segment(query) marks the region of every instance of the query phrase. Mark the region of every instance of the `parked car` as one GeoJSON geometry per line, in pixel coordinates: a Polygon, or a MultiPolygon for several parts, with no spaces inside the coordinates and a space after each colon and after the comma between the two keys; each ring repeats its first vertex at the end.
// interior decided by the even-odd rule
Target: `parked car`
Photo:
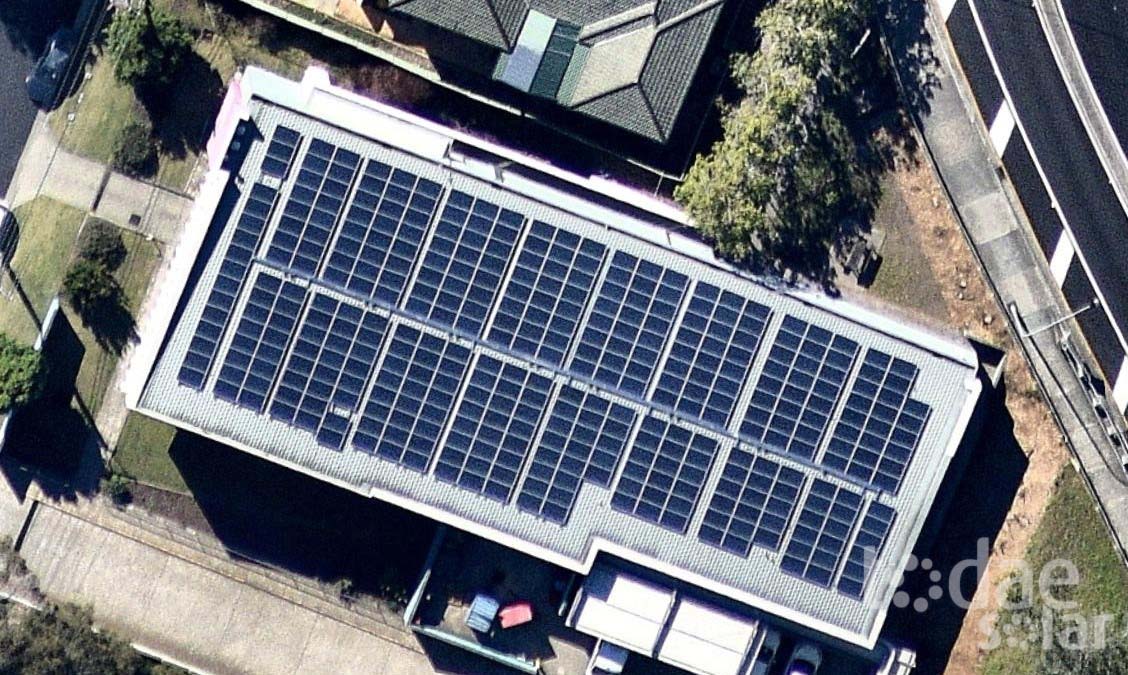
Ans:
{"type": "Polygon", "coordinates": [[[628,651],[619,646],[602,640],[597,644],[595,652],[589,662],[586,675],[618,675],[622,673],[628,657],[628,651]]]}
{"type": "Polygon", "coordinates": [[[776,631],[772,629],[765,629],[764,636],[750,671],[749,675],[768,675],[778,656],[778,652],[781,640],[780,634],[776,631]]]}
{"type": "Polygon", "coordinates": [[[883,640],[882,645],[885,651],[885,657],[874,673],[874,675],[910,675],[916,667],[916,651],[905,647],[899,647],[883,640]]]}
{"type": "Polygon", "coordinates": [[[810,643],[805,642],[799,644],[794,648],[787,666],[784,672],[787,675],[816,675],[822,660],[821,650],[816,646],[810,643]]]}
{"type": "Polygon", "coordinates": [[[61,28],[50,37],[43,52],[25,81],[29,97],[39,107],[49,107],[56,101],[76,45],[73,32],[67,28],[61,28]]]}

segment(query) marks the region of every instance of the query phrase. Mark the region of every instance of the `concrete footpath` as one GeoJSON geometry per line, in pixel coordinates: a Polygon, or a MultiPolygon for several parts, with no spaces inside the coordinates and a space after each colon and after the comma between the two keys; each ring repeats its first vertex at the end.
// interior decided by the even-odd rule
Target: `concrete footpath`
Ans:
{"type": "Polygon", "coordinates": [[[192,205],[191,197],[112,171],[105,165],[64,150],[52,130],[44,113],[40,112],[36,118],[5,198],[14,208],[39,196],[45,196],[161,241],[168,241],[175,238],[178,228],[184,223],[192,205]]]}
{"type": "MultiPolygon", "coordinates": [[[[978,115],[969,88],[942,23],[937,21],[936,1],[892,0],[886,20],[886,36],[903,89],[928,151],[972,247],[1002,305],[1007,308],[1013,334],[1019,339],[1073,453],[1074,460],[1096,497],[1122,559],[1128,539],[1128,486],[1122,480],[1115,452],[1072,367],[1057,343],[1057,330],[1036,330],[1066,315],[1068,310],[1033,237],[1032,229],[990,143],[988,132],[978,115]]],[[[1074,343],[1083,340],[1074,323],[1064,324],[1072,333],[1074,343]]]]}
{"type": "Polygon", "coordinates": [[[38,503],[20,548],[29,568],[38,575],[40,590],[54,600],[93,605],[97,621],[147,648],[206,671],[220,673],[327,673],[421,674],[435,672],[413,636],[400,626],[380,625],[293,589],[265,589],[274,582],[238,563],[220,564],[197,551],[162,538],[103,511],[96,502],[60,506],[38,503]]]}

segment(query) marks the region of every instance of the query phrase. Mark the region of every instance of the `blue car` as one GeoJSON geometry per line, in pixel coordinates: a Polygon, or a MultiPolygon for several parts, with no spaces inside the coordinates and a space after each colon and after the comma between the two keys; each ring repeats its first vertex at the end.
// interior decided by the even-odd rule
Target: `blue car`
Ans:
{"type": "Polygon", "coordinates": [[[41,108],[50,108],[56,101],[75,48],[74,34],[70,29],[62,28],[50,37],[44,50],[32,71],[25,80],[30,100],[41,108]]]}

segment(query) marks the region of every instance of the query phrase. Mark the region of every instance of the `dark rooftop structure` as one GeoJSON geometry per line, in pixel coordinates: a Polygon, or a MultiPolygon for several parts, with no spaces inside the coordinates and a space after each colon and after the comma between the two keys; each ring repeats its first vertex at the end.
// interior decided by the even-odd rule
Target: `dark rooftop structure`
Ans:
{"type": "MultiPolygon", "coordinates": [[[[145,413],[357,492],[395,504],[584,576],[601,556],[611,556],[868,649],[875,644],[894,591],[978,400],[977,359],[970,345],[812,291],[782,286],[723,265],[705,244],[678,233],[686,216],[668,204],[603,179],[586,179],[330,85],[326,72],[311,68],[300,84],[251,67],[232,85],[208,147],[209,171],[163,288],[168,295],[139,346],[128,403],[145,413]]],[[[609,592],[598,612],[618,616],[619,593],[609,592]]],[[[642,596],[670,596],[623,579],[642,596]]]]}
{"type": "Polygon", "coordinates": [[[498,56],[492,75],[494,80],[658,142],[668,142],[727,0],[388,0],[389,9],[441,27],[497,50],[498,56]]]}

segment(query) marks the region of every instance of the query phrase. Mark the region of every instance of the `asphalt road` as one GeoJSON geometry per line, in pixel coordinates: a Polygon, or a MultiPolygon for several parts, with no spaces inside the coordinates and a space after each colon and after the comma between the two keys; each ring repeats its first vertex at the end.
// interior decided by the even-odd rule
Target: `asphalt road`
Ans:
{"type": "Polygon", "coordinates": [[[25,94],[24,80],[42,49],[48,36],[59,27],[72,22],[81,0],[0,0],[0,97],[0,196],[6,192],[37,111],[25,94]]]}
{"type": "Polygon", "coordinates": [[[1061,0],[1063,8],[1089,76],[1122,147],[1128,151],[1128,98],[1125,94],[1126,74],[1128,70],[1128,0],[1061,0]]]}
{"type": "MultiPolygon", "coordinates": [[[[1096,283],[1107,301],[1107,309],[1123,332],[1128,333],[1128,293],[1123,289],[1124,272],[1128,265],[1128,221],[1070,97],[1032,5],[1020,0],[976,0],[975,5],[1003,78],[1029,138],[1029,142],[1058,201],[1058,208],[1070,226],[1096,283]]],[[[1052,209],[1037,208],[1030,197],[1045,189],[1031,162],[1028,171],[1019,171],[1011,148],[1022,144],[1017,129],[1003,158],[1031,219],[1057,218],[1052,209]]],[[[963,58],[974,53],[969,36],[979,36],[974,27],[958,25],[972,18],[958,6],[949,19],[949,29],[973,87],[992,78],[982,58],[963,58]]],[[[1124,353],[1111,330],[1098,330],[1096,326],[1084,332],[1110,378],[1115,378],[1124,353]]],[[[1060,231],[1060,223],[1034,223],[1035,230],[1060,231]]],[[[986,123],[990,126],[995,111],[983,111],[986,123]]],[[[1105,320],[1096,311],[1085,321],[1105,320]]],[[[1092,297],[1090,292],[1077,294],[1084,297],[1082,304],[1092,297]]],[[[1048,195],[1036,201],[1049,203],[1048,195]]]]}

